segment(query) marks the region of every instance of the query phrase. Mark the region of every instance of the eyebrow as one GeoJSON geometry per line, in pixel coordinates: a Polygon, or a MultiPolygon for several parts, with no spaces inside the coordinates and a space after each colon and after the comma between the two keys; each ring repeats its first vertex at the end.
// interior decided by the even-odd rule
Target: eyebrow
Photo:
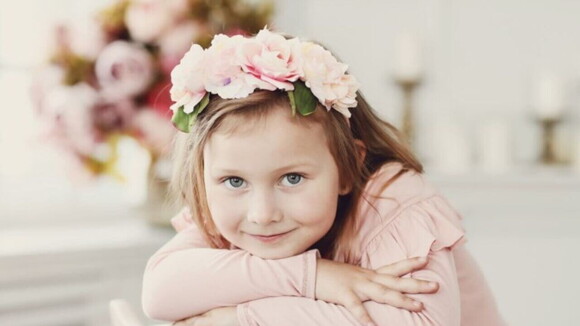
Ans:
{"type": "MultiPolygon", "coordinates": [[[[314,163],[310,162],[297,162],[299,163],[295,163],[281,167],[277,169],[272,172],[274,174],[278,174],[282,171],[294,170],[299,168],[310,167],[314,167],[315,165],[314,163]]],[[[235,169],[229,168],[222,168],[218,166],[213,169],[212,170],[218,174],[230,174],[234,175],[243,174],[243,171],[235,169]]]]}

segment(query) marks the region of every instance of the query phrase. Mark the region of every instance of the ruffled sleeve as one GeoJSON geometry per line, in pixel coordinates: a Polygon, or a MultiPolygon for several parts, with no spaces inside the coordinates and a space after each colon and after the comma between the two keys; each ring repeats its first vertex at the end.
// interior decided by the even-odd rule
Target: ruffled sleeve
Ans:
{"type": "Polygon", "coordinates": [[[171,224],[176,231],[179,232],[194,224],[194,222],[192,218],[191,213],[188,207],[184,207],[181,211],[176,214],[170,221],[171,224]]]}
{"type": "Polygon", "coordinates": [[[409,205],[401,209],[384,223],[377,231],[375,236],[371,238],[366,247],[366,256],[369,266],[375,268],[407,258],[428,256],[430,252],[438,251],[446,248],[451,249],[462,244],[466,241],[464,236],[465,232],[461,224],[462,217],[449,203],[443,196],[438,194],[409,205]]]}

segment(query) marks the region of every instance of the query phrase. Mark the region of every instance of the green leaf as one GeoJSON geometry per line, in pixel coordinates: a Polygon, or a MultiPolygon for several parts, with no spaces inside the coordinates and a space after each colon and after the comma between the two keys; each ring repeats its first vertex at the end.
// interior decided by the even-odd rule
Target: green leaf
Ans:
{"type": "Polygon", "coordinates": [[[180,106],[174,113],[172,118],[172,122],[177,129],[183,132],[188,133],[190,132],[191,126],[193,124],[193,120],[195,120],[195,113],[187,114],[184,111],[184,106],[180,106]]]}
{"type": "Polygon", "coordinates": [[[311,91],[302,81],[299,80],[294,83],[294,91],[295,105],[298,111],[301,115],[306,116],[311,114],[315,111],[317,103],[317,99],[311,91]]]}
{"type": "Polygon", "coordinates": [[[200,102],[194,106],[194,109],[192,113],[188,114],[184,113],[184,106],[179,107],[172,117],[172,121],[176,128],[182,131],[182,132],[189,133],[197,117],[207,106],[209,102],[210,93],[206,93],[200,102]]]}
{"type": "Polygon", "coordinates": [[[292,91],[287,91],[288,96],[290,101],[292,112],[292,116],[295,116],[296,112],[296,106],[294,92],[292,91]]]}
{"type": "Polygon", "coordinates": [[[206,93],[204,97],[202,99],[196,106],[194,109],[194,111],[195,113],[197,109],[197,115],[198,115],[205,109],[209,102],[210,93],[206,93]]]}

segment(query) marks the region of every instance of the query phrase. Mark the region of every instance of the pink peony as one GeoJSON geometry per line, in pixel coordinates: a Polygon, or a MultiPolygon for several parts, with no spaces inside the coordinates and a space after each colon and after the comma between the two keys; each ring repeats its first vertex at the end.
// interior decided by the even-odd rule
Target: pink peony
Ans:
{"type": "Polygon", "coordinates": [[[295,89],[292,82],[296,81],[301,75],[300,69],[299,50],[299,39],[294,39],[286,40],[282,35],[273,33],[266,29],[262,29],[255,38],[249,39],[240,46],[237,54],[243,70],[261,80],[273,85],[278,89],[289,90],[295,89]]]}
{"type": "Polygon", "coordinates": [[[95,69],[98,80],[103,90],[103,96],[111,101],[128,97],[132,97],[140,94],[147,89],[153,80],[154,74],[153,60],[148,51],[141,46],[123,41],[116,41],[111,43],[105,48],[97,59],[95,69]]]}
{"type": "Polygon", "coordinates": [[[359,86],[357,81],[352,75],[346,75],[347,65],[339,62],[336,59],[331,53],[320,45],[308,42],[304,42],[301,47],[302,61],[302,71],[306,86],[310,88],[313,93],[324,106],[329,110],[333,107],[346,116],[351,117],[348,108],[357,106],[356,97],[356,92],[359,86]]]}
{"type": "Polygon", "coordinates": [[[204,49],[197,44],[194,44],[181,60],[179,65],[176,66],[171,73],[172,87],[170,91],[171,98],[175,103],[169,108],[175,112],[179,107],[184,106],[184,112],[189,114],[193,112],[194,108],[201,100],[205,96],[206,92],[203,80],[203,72],[205,53],[204,49]]]}
{"type": "Polygon", "coordinates": [[[236,60],[236,50],[245,40],[242,36],[238,35],[231,37],[221,34],[215,36],[210,47],[206,52],[207,58],[205,69],[205,86],[208,91],[226,99],[246,97],[254,91],[259,86],[267,87],[273,91],[275,88],[260,81],[245,73],[236,60]]]}

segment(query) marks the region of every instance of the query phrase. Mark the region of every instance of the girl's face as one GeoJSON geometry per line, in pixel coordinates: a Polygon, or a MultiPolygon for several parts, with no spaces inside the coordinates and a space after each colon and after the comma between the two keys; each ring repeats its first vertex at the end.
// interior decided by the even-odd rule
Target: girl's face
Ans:
{"type": "Polygon", "coordinates": [[[263,123],[250,124],[251,128],[243,127],[238,131],[228,134],[217,131],[211,136],[204,149],[204,178],[208,203],[212,218],[221,234],[232,244],[262,258],[273,259],[294,256],[305,251],[328,232],[334,221],[340,189],[338,169],[328,147],[322,126],[315,124],[305,125],[293,123],[290,108],[271,109],[263,123]]]}

